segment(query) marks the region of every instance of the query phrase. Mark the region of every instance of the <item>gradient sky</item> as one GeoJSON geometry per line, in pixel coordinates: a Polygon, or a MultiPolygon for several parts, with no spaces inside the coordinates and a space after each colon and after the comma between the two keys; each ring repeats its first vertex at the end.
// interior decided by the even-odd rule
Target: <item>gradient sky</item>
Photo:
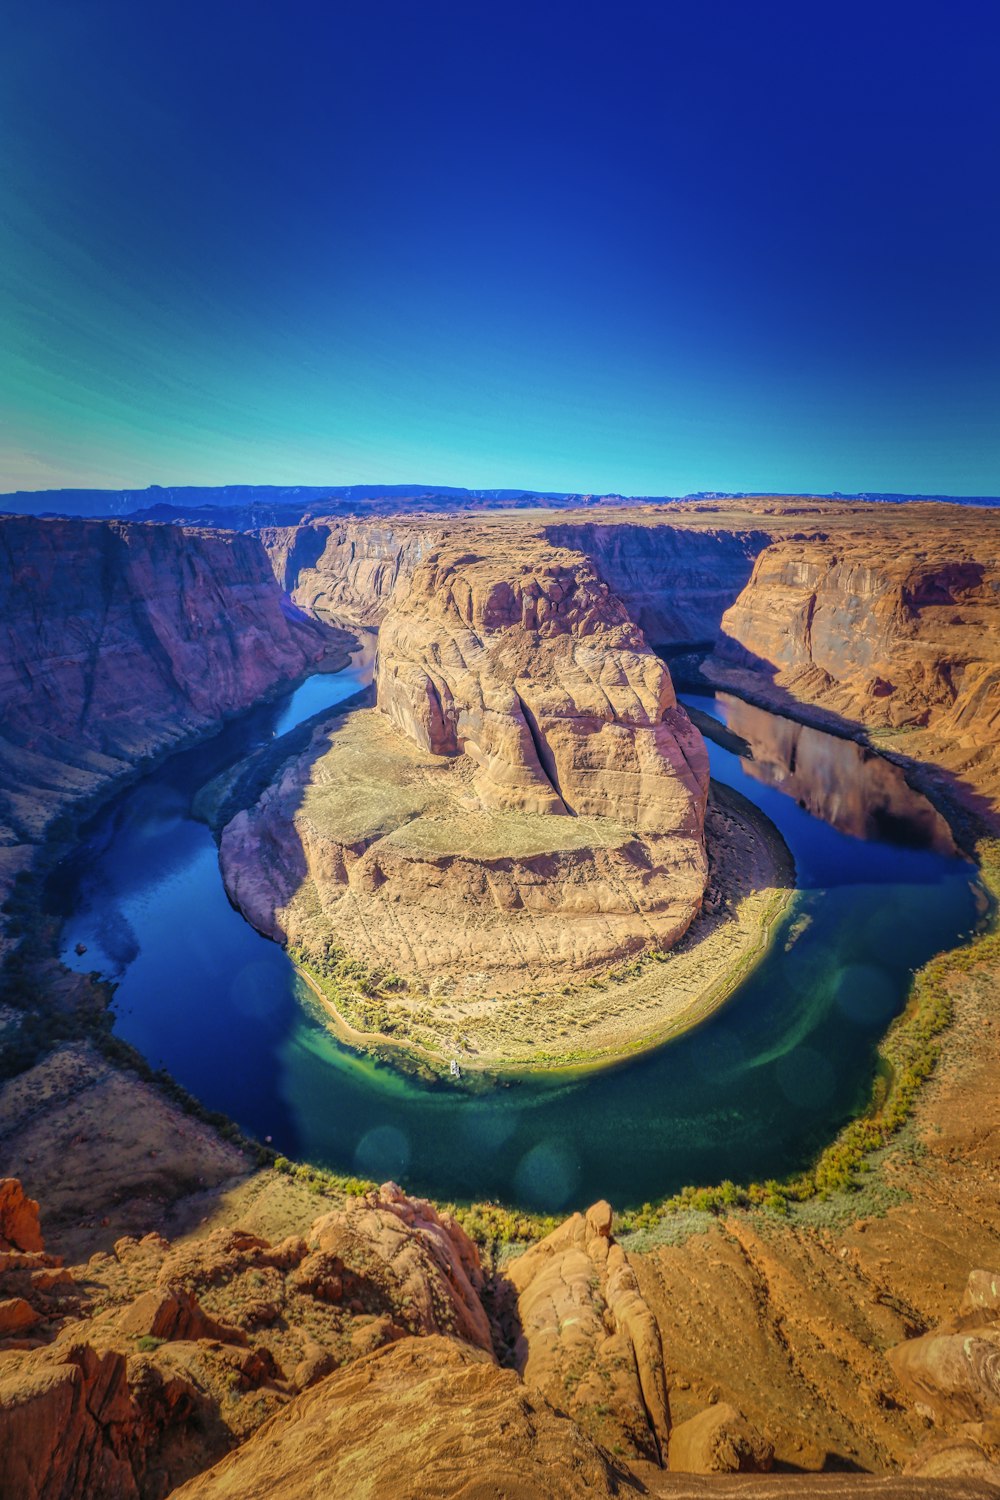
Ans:
{"type": "Polygon", "coordinates": [[[405,482],[674,495],[703,488],[1000,494],[1000,6],[989,3],[748,4],[443,0],[37,0],[6,11],[0,74],[0,402],[0,490],[71,485],[405,482]]]}

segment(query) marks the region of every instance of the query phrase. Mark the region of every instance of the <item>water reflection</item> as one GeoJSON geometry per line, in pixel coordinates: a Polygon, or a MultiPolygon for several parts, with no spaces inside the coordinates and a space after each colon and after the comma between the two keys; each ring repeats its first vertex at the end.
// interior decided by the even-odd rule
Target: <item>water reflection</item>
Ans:
{"type": "Polygon", "coordinates": [[[715,694],[715,709],[728,729],[748,743],[750,754],[743,767],[746,775],[793,798],[799,806],[841,832],[855,838],[889,843],[950,856],[957,852],[948,824],[930,802],[908,785],[901,769],[875,752],[855,742],[779,716],[724,693],[715,694]]]}

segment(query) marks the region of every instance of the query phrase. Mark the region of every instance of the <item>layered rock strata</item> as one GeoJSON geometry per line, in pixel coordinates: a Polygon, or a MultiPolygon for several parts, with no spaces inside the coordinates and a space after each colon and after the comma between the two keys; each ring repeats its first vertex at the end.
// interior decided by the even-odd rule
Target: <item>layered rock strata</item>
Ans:
{"type": "Polygon", "coordinates": [[[907,1466],[907,1472],[931,1478],[961,1475],[991,1480],[1000,1486],[1000,1273],[980,1269],[971,1271],[958,1313],[932,1331],[889,1350],[889,1359],[905,1395],[937,1430],[918,1449],[907,1466]]]}
{"type": "Polygon", "coordinates": [[[690,528],[651,518],[644,521],[569,521],[545,526],[544,535],[552,545],[580,550],[594,564],[650,640],[659,646],[712,643],[717,639],[723,613],[735,602],[750,578],[756,556],[772,541],[772,533],[763,526],[739,525],[730,530],[723,527],[690,528]]]}
{"type": "Polygon", "coordinates": [[[321,520],[293,527],[263,529],[259,534],[281,587],[290,593],[299,607],[324,619],[366,627],[378,625],[397,587],[405,584],[424,555],[440,542],[445,532],[445,522],[423,521],[361,521],[321,520]]]}
{"type": "Polygon", "coordinates": [[[318,734],[312,748],[221,834],[221,861],[230,894],[255,925],[323,962],[335,949],[427,984],[444,978],[461,993],[502,992],[584,975],[626,954],[676,943],[699,909],[707,877],[703,830],[708,777],[703,742],[676,701],[668,674],[608,587],[582,557],[533,544],[512,557],[510,537],[470,553],[440,552],[416,568],[408,588],[396,594],[380,631],[377,673],[378,711],[357,713],[318,734]]]}
{"type": "Polygon", "coordinates": [[[423,559],[455,537],[456,524],[476,534],[582,552],[657,645],[716,647],[708,673],[781,708],[816,706],[852,730],[877,729],[896,747],[896,737],[916,733],[920,758],[939,760],[960,779],[995,796],[1000,785],[996,555],[1000,555],[1000,515],[994,510],[928,504],[892,506],[853,502],[762,498],[639,507],[605,516],[569,511],[555,520],[539,512],[447,523],[437,518],[319,522],[266,534],[277,572],[303,607],[350,622],[379,623],[423,559]]]}
{"type": "Polygon", "coordinates": [[[440,1338],[404,1342],[382,1350],[331,1377],[299,1399],[241,1449],[175,1493],[179,1500],[276,1500],[308,1500],[317,1495],[372,1495],[388,1500],[441,1500],[449,1497],[503,1496],[510,1500],[562,1500],[622,1494],[624,1477],[610,1458],[535,1392],[528,1395],[513,1371],[498,1369],[487,1357],[440,1338]]]}
{"type": "Polygon", "coordinates": [[[851,723],[898,735],[919,731],[920,756],[942,761],[952,772],[995,797],[1000,793],[1000,563],[1000,517],[985,511],[974,528],[966,516],[949,529],[934,525],[920,535],[911,520],[903,520],[893,541],[875,532],[773,544],[760,554],[746,588],[724,617],[719,655],[724,669],[730,665],[760,681],[772,700],[816,705],[851,723]]]}
{"type": "Polygon", "coordinates": [[[318,664],[343,665],[351,639],[344,633],[326,631],[284,604],[262,545],[252,536],[139,524],[0,517],[0,565],[9,585],[0,603],[0,701],[3,705],[0,766],[0,897],[60,811],[100,790],[138,762],[212,726],[318,664]]]}
{"type": "Polygon", "coordinates": [[[174,1247],[158,1233],[122,1238],[72,1273],[42,1250],[36,1205],[24,1198],[19,1182],[0,1181],[4,1230],[15,1228],[29,1251],[7,1241],[0,1250],[0,1493],[32,1500],[97,1496],[157,1500],[226,1451],[331,1372],[387,1344],[427,1342],[438,1376],[451,1360],[495,1365],[489,1324],[479,1296],[483,1283],[477,1249],[455,1222],[421,1200],[409,1200],[393,1185],[325,1213],[305,1235],[290,1235],[278,1244],[239,1229],[222,1229],[174,1247]],[[28,1311],[20,1321],[4,1314],[12,1307],[28,1311]]]}
{"type": "Polygon", "coordinates": [[[416,569],[408,590],[396,597],[380,632],[377,680],[379,707],[404,733],[434,755],[466,755],[477,763],[473,787],[483,806],[500,810],[613,817],[650,833],[699,840],[707,785],[707,761],[701,739],[677,704],[669,676],[620,601],[590,564],[576,553],[506,539],[472,551],[445,550],[416,569]]]}

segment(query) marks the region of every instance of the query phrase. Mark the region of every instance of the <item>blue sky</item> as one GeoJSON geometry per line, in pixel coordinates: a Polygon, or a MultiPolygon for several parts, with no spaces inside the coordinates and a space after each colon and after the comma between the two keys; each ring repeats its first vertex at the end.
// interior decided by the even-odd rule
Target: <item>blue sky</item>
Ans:
{"type": "Polygon", "coordinates": [[[259,0],[39,0],[7,18],[0,70],[0,402],[0,490],[70,485],[407,482],[667,494],[710,488],[1000,493],[1000,98],[996,85],[1000,14],[995,4],[815,4],[529,3],[259,0]]]}

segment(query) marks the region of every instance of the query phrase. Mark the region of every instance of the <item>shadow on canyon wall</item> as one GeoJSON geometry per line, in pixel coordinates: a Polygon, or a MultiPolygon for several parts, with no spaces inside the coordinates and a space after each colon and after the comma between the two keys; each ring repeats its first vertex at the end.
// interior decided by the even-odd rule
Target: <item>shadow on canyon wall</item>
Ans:
{"type": "MultiPolygon", "coordinates": [[[[997,828],[996,806],[967,779],[937,763],[901,752],[894,744],[890,749],[875,742],[867,725],[832,709],[804,699],[776,681],[780,668],[720,633],[719,640],[713,651],[702,654],[697,651],[683,657],[678,685],[681,690],[729,693],[748,704],[793,721],[788,749],[795,736],[795,726],[810,727],[854,743],[873,757],[877,757],[899,768],[908,787],[929,799],[945,816],[960,848],[971,856],[977,836],[983,828],[997,828]]],[[[735,732],[749,739],[752,720],[747,718],[742,723],[734,722],[735,732]]]]}

